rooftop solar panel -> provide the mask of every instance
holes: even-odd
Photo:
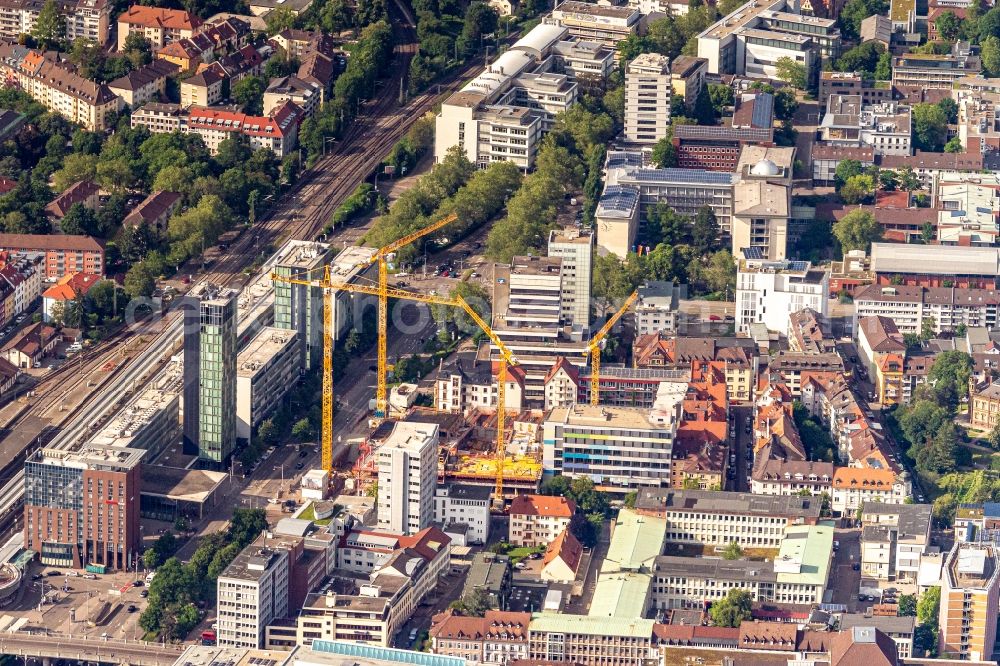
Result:
[[[680,125],[674,127],[674,137],[680,139],[713,139],[720,140],[771,141],[772,132],[771,128],[740,128],[709,126]]]
[[[666,169],[644,169],[632,171],[621,178],[625,179],[632,178],[641,182],[674,182],[702,184],[732,185],[735,174],[695,169],[688,169],[668,168]]]
[[[769,128],[773,123],[774,96],[769,93],[759,93],[755,97],[751,119],[751,123],[754,128]]]

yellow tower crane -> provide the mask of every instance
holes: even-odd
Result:
[[[322,289],[324,294],[323,341],[323,392],[322,397],[321,462],[322,468],[329,472],[333,470],[333,401],[332,352],[333,348],[332,331],[333,291],[340,290],[389,298],[395,298],[433,304],[461,307],[490,338],[502,353],[498,381],[498,413],[496,500],[502,503],[503,481],[502,474],[505,449],[505,387],[506,371],[509,364],[517,365],[517,360],[490,327],[460,295],[452,298],[422,294],[389,287],[385,285],[373,286],[357,283],[334,282],[331,278],[329,267],[325,266],[321,279],[309,278],[307,272],[304,277],[284,276],[272,272],[272,280]],[[380,344],[384,344],[386,337],[386,329],[379,327]],[[383,382],[386,375],[380,375]]]
[[[377,317],[378,321],[377,364],[377,379],[375,419],[383,419],[387,413],[387,342],[388,260],[389,256],[401,248],[426,235],[438,230],[457,219],[457,215],[452,213],[420,230],[411,233],[379,249],[375,253],[365,264],[370,265],[379,262]]]
[[[599,405],[601,342],[608,333],[638,297],[638,292],[634,291],[626,300],[620,309],[611,316],[603,326],[591,339],[584,353],[591,355],[591,405]]]

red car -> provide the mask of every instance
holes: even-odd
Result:
[[[715,315],[710,315],[709,318],[710,321],[720,321],[721,319],[719,316]]]

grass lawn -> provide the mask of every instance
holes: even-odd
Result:
[[[317,520],[315,514],[314,506],[311,502],[302,512],[299,516],[300,519],[314,521],[318,526],[327,525],[331,522],[331,518]]]

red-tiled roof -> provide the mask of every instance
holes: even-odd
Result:
[[[0,248],[11,250],[57,251],[64,250],[98,252],[103,252],[103,246],[93,237],[81,235],[13,234],[0,234]]]
[[[567,527],[563,529],[559,536],[549,545],[543,558],[543,567],[547,566],[556,559],[560,559],[575,573],[579,566],[582,556],[583,548],[579,541],[576,539]]]
[[[575,512],[576,506],[572,500],[558,496],[520,494],[513,499],[509,512],[510,515],[530,515],[537,516],[571,518]]]
[[[133,5],[118,17],[118,22],[133,25],[141,25],[145,27],[153,27],[180,30],[192,30],[201,25],[202,21],[196,16],[187,11],[137,5]]]

